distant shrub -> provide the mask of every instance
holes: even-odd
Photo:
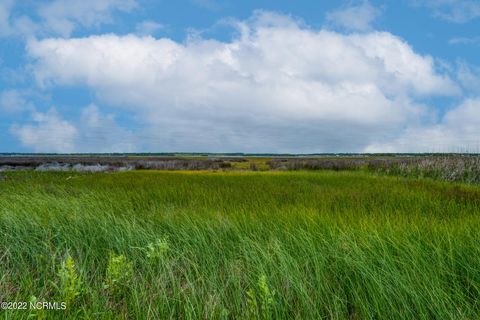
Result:
[[[138,169],[143,169],[166,170],[206,170],[211,169],[230,168],[231,164],[227,162],[220,160],[195,160],[185,159],[183,160],[171,160],[149,161],[140,161],[134,165]]]
[[[452,182],[476,183],[480,183],[480,158],[471,156],[446,156],[442,157],[435,157],[413,158],[403,160],[391,163],[373,164],[369,164],[368,169],[374,172],[407,177],[423,177]]]
[[[67,171],[71,169],[71,166],[68,164],[63,164],[56,162],[52,162],[54,163],[45,163],[40,165],[35,168],[36,171]]]
[[[72,168],[74,171],[81,172],[92,172],[90,173],[99,172],[103,172],[115,170],[115,168],[114,168],[109,165],[100,165],[102,164],[89,165],[77,164],[72,167]]]
[[[337,171],[346,170],[354,170],[365,169],[372,172],[408,177],[423,177],[453,182],[480,183],[480,157],[476,156],[470,156],[451,155],[447,156],[401,157],[350,159],[346,158],[332,159],[273,159],[267,162],[268,166],[273,170],[333,170]]]
[[[210,170],[227,169],[232,167],[229,159],[200,159],[157,157],[109,157],[105,156],[91,157],[77,156],[79,157],[56,156],[44,157],[40,156],[34,157],[0,157],[0,171],[10,171],[24,169],[29,169],[39,171],[67,171],[71,170],[79,172],[98,172],[123,171],[136,169],[171,170]],[[234,159],[234,161],[240,162],[247,160]]]
[[[273,159],[267,162],[267,164],[271,169],[278,170],[345,170],[351,170],[358,169],[366,165],[367,161],[362,159],[295,159]]]

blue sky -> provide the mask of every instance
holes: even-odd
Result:
[[[38,1],[0,0],[0,152],[290,152],[301,153],[324,152],[479,152],[480,141],[480,1],[468,0],[339,1],[227,1],[205,0],[162,1],[144,0],[60,0]]]

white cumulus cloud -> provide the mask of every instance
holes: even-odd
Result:
[[[372,144],[366,148],[366,152],[473,152],[477,153],[480,152],[480,99],[468,99],[445,114],[439,123],[433,125],[429,125],[409,128],[401,135],[397,138],[387,143],[379,144]]]
[[[10,127],[10,133],[17,137],[23,145],[30,148],[36,152],[55,152],[59,153],[82,152],[97,152],[101,153],[122,152],[130,152],[141,151],[137,143],[137,139],[130,130],[123,128],[116,123],[114,114],[102,114],[99,108],[96,105],[92,104],[81,110],[79,118],[74,120],[66,120],[53,108],[44,113],[35,111],[32,112],[32,120],[30,124],[16,124]]]
[[[33,120],[34,124],[19,126],[21,125],[13,125],[9,131],[20,140],[23,145],[28,147],[37,152],[51,152],[66,153],[75,151],[74,141],[78,133],[77,129],[70,123],[62,118],[54,108],[45,113],[37,112],[33,112]]]
[[[445,75],[438,72],[433,57],[417,54],[405,41],[387,32],[376,32],[345,34],[324,30],[313,30],[289,17],[266,12],[258,12],[250,20],[239,23],[240,36],[226,42],[211,39],[195,38],[182,43],[163,38],[157,39],[152,37],[105,35],[74,39],[54,38],[29,42],[27,50],[37,79],[44,86],[56,86],[81,85],[89,87],[100,101],[132,111],[145,126],[144,140],[151,150],[234,151],[262,152],[267,151],[290,152],[361,151],[379,140],[379,136],[391,139],[396,138],[406,125],[429,119],[433,111],[417,102],[422,97],[459,94],[458,87]]]

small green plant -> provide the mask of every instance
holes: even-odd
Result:
[[[270,289],[267,283],[267,279],[265,275],[263,274],[259,277],[258,284],[258,288],[261,304],[261,313],[262,315],[266,315],[270,313],[272,307],[274,302],[273,298],[275,293],[275,291],[270,290]]]
[[[126,292],[131,282],[133,273],[133,263],[128,261],[124,255],[120,255],[110,254],[106,272],[104,284],[104,288],[111,297],[115,298],[119,298],[123,296]]]
[[[260,275],[255,289],[250,289],[246,292],[247,296],[247,311],[251,319],[257,319],[258,314],[260,319],[270,319],[274,300],[275,291],[270,289],[268,285],[266,275]]]
[[[69,306],[70,306],[74,303],[76,298],[81,294],[82,289],[82,285],[81,280],[78,274],[74,259],[68,253],[66,257],[62,262],[58,271],[58,275],[60,283],[58,288],[63,301]]]
[[[159,239],[155,242],[151,243],[148,244],[146,248],[146,255],[148,258],[153,260],[156,259],[164,258],[167,254],[170,248],[168,240],[165,236],[164,238]]]

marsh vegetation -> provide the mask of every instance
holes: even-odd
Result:
[[[5,179],[0,180],[0,301],[67,301],[67,310],[46,311],[33,310],[1,311],[7,319],[34,317],[63,318],[198,319],[349,319],[388,318],[404,319],[427,318],[478,318],[480,311],[478,300],[480,293],[480,188],[476,186],[375,174],[365,171],[137,171],[102,173],[19,171],[3,173]]]

